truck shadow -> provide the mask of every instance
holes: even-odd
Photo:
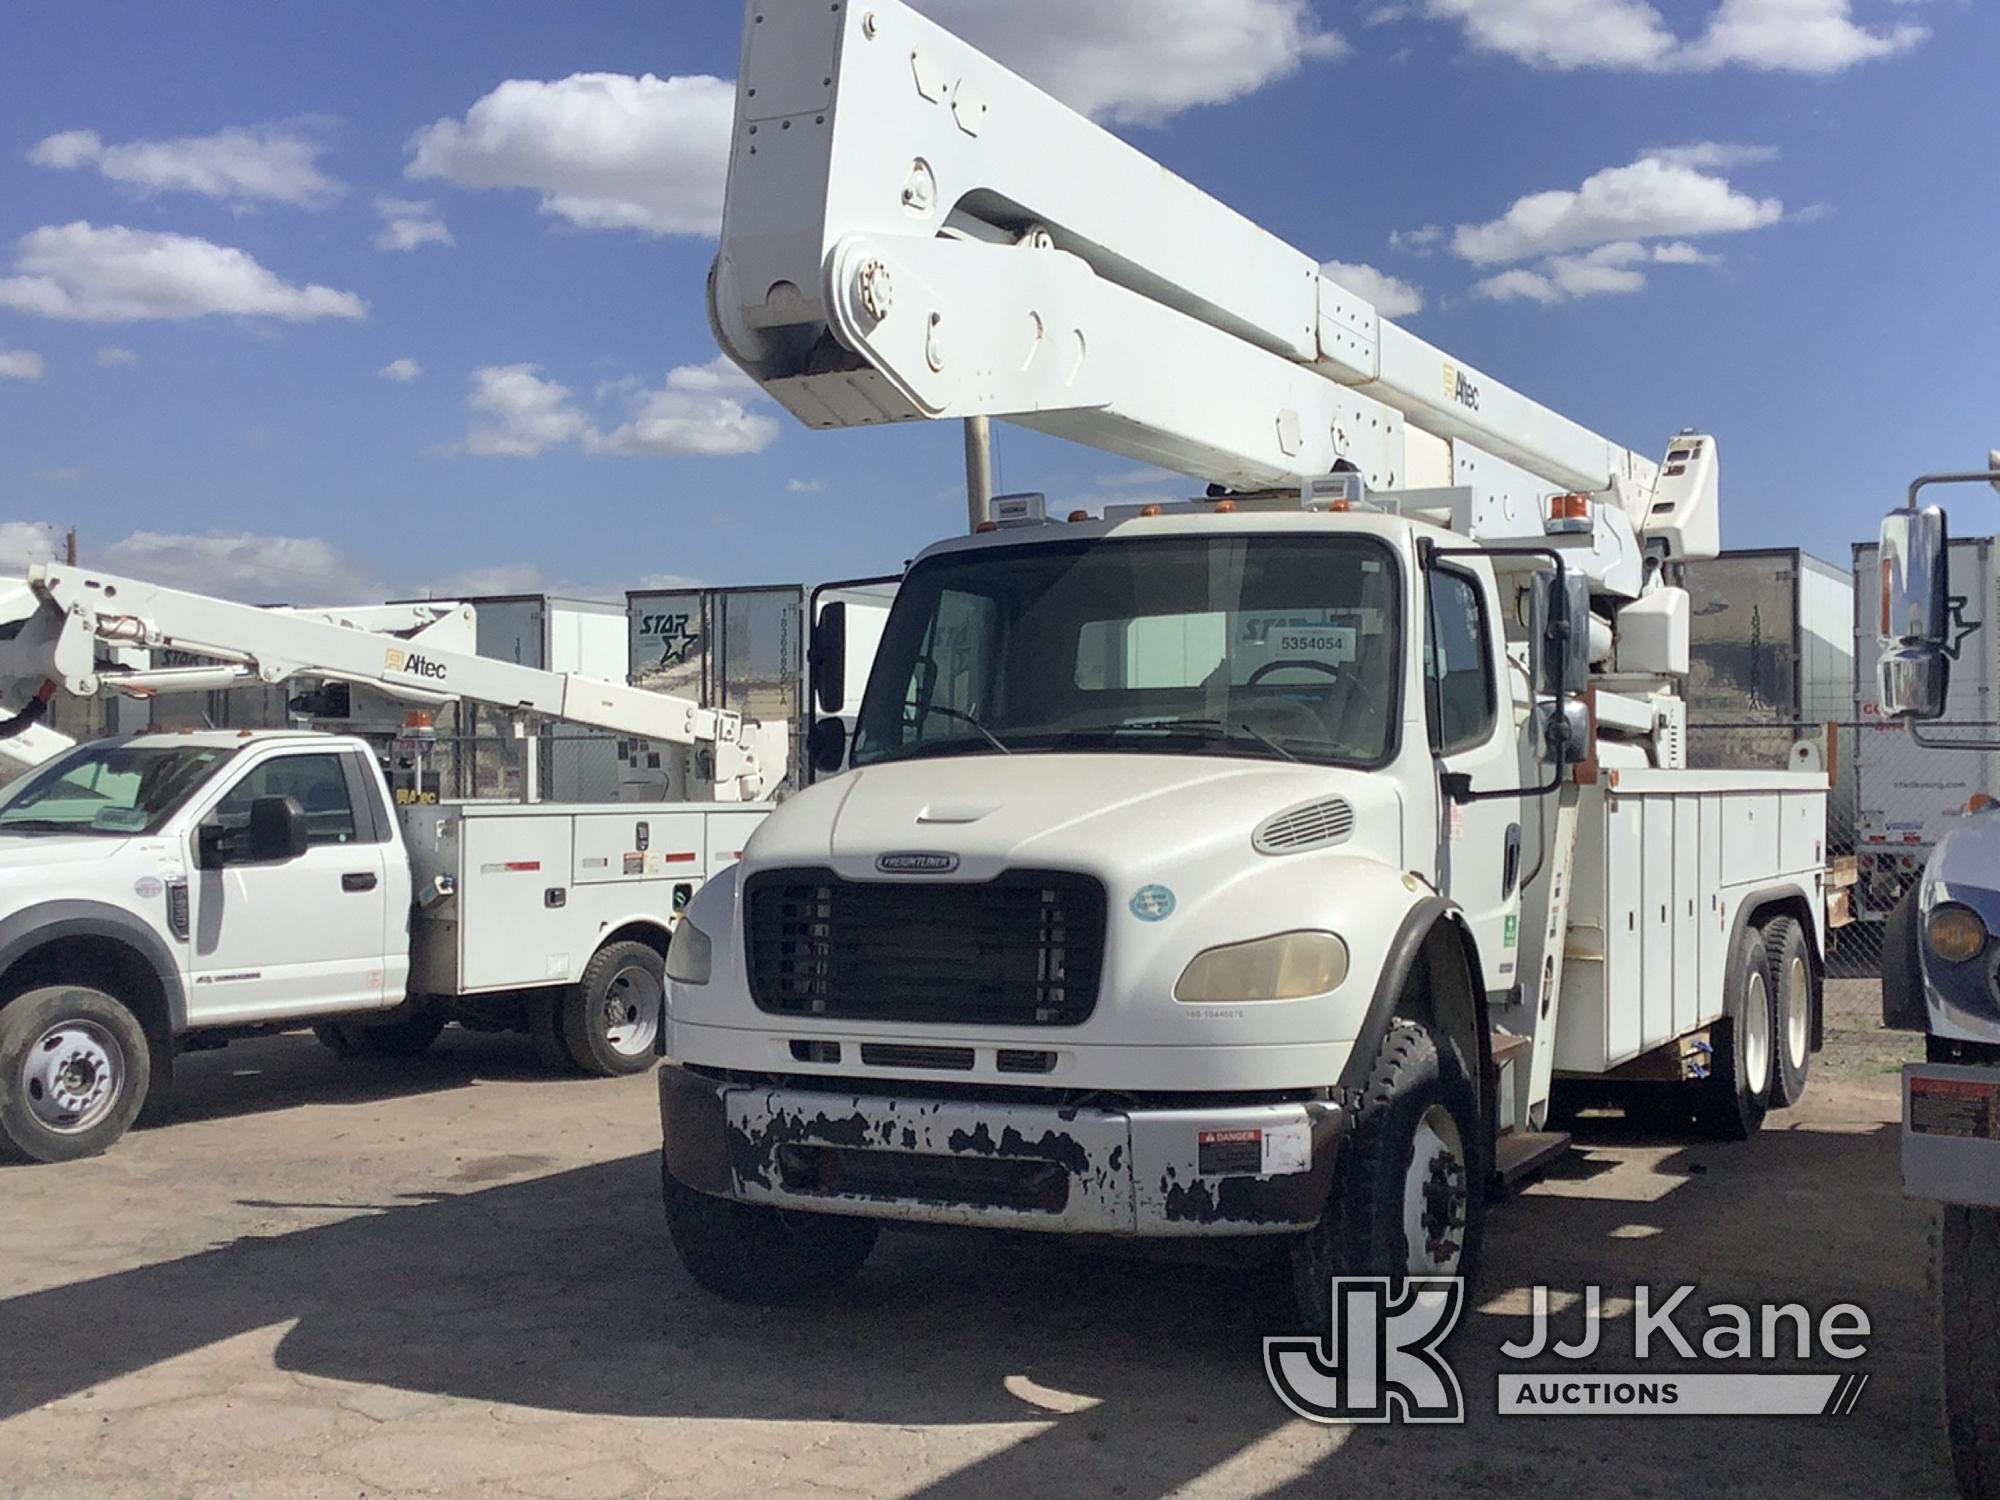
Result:
[[[166,1097],[150,1104],[140,1127],[222,1119],[292,1108],[302,1104],[364,1104],[461,1088],[482,1081],[547,1081],[551,1074],[536,1059],[527,1036],[508,1033],[480,1033],[448,1026],[430,1053],[414,1058],[340,1058],[318,1044],[307,1031],[242,1039],[222,1048],[184,1053],[175,1062],[173,1087]]]
[[[928,1427],[1008,1425],[989,1453],[919,1491],[935,1497],[1024,1493],[1161,1494],[1205,1477],[1219,1490],[1286,1494],[1508,1492],[1554,1481],[1601,1494],[1694,1494],[1752,1483],[1761,1494],[1944,1494],[1946,1484],[1934,1434],[1930,1329],[1923,1274],[1926,1216],[1898,1195],[1893,1129],[1778,1130],[1744,1146],[1700,1148],[1712,1170],[1691,1174],[1691,1152],[1541,1187],[1500,1204],[1490,1222],[1487,1277],[1452,1350],[1472,1418],[1461,1428],[1324,1430],[1289,1421],[1262,1375],[1261,1337],[1281,1328],[1269,1282],[1251,1271],[1121,1262],[1027,1237],[1004,1239],[947,1231],[888,1235],[863,1278],[838,1297],[771,1311],[723,1305],[693,1287],[675,1261],[658,1214],[656,1157],[651,1153],[465,1193],[389,1201],[326,1227],[238,1240],[206,1252],[0,1301],[0,1350],[62,1352],[0,1363],[0,1417],[13,1415],[252,1330],[286,1323],[276,1362],[300,1374],[468,1400],[588,1414]],[[1669,1288],[1699,1276],[1697,1307],[1719,1300],[1859,1301],[1874,1319],[1868,1399],[1853,1417],[1809,1425],[1764,1419],[1724,1423],[1732,1449],[1766,1455],[1710,1468],[1700,1453],[1720,1435],[1711,1422],[1499,1420],[1492,1412],[1500,1342],[1529,1332],[1527,1280],[1627,1297],[1638,1281]],[[1614,1312],[1593,1367],[1632,1370],[1630,1336]]]

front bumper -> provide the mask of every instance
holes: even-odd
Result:
[[[718,1081],[669,1062],[659,1071],[665,1166],[684,1185],[707,1194],[776,1207],[892,1220],[1094,1235],[1172,1237],[1280,1234],[1309,1228],[1319,1220],[1330,1191],[1334,1159],[1347,1118],[1333,1102],[1270,1103],[1219,1101],[1197,1107],[1075,1108],[1043,1102],[874,1096],[818,1089],[759,1087]]]
[[[1968,1206],[2000,1207],[2000,1066],[1965,1066],[1937,1063],[1905,1064],[1902,1163],[1905,1195]]]

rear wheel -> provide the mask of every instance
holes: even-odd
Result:
[[[35,1162],[66,1161],[100,1154],[124,1134],[139,1113],[148,1092],[151,1071],[149,1043],[136,1017],[108,993],[86,987],[61,985],[27,991],[0,1010],[0,1152]]]
[[[1772,989],[1774,1064],[1771,1101],[1774,1108],[1798,1103],[1806,1090],[1811,1059],[1813,1022],[1819,988],[1804,927],[1796,919],[1780,917],[1764,929]]]
[[[1476,1277],[1481,1244],[1487,1167],[1476,1092],[1457,1050],[1421,1025],[1398,1021],[1383,1040],[1351,1130],[1340,1148],[1329,1204],[1320,1224],[1294,1246],[1290,1267],[1295,1307],[1304,1326],[1322,1330],[1331,1316],[1331,1281],[1334,1276],[1385,1275],[1399,1282],[1405,1276]]]
[[[709,1291],[730,1301],[759,1305],[782,1305],[834,1290],[861,1271],[879,1235],[879,1225],[868,1219],[797,1212],[710,1196],[683,1185],[662,1163],[662,1182],[667,1224],[678,1256],[695,1281]]]
[[[1944,1205],[1939,1270],[1940,1318],[1943,1345],[1946,1425],[1959,1486],[1966,1500],[2000,1500],[2000,1209]]]
[[[1746,1140],[1761,1127],[1768,1108],[1774,1067],[1773,1007],[1767,955],[1762,933],[1752,928],[1740,937],[1725,977],[1724,1016],[1711,1030],[1710,1076],[1701,1084],[1699,1118],[1710,1133],[1726,1140]]]
[[[561,1008],[562,1038],[577,1067],[596,1076],[617,1076],[640,1072],[652,1065],[664,1004],[664,960],[656,950],[634,940],[607,944],[593,956],[576,986],[566,995]]]

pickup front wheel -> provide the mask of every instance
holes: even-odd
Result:
[[[79,986],[59,985],[27,991],[0,1009],[0,1153],[43,1164],[100,1155],[124,1134],[144,1104],[150,1081],[150,1050],[143,1030],[133,1014],[105,992]]]

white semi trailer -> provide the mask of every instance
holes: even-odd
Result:
[[[386,607],[414,627],[395,634],[357,626],[347,614],[266,610],[53,563],[30,571],[36,605],[0,643],[1,714],[18,730],[52,697],[322,682],[408,705],[472,702],[506,715],[526,746],[530,795],[540,725],[575,724],[657,747],[656,784],[681,800],[580,805],[395,803],[367,740],[307,731],[188,731],[91,741],[37,765],[0,795],[0,1153],[58,1161],[104,1151],[167,1084],[176,1052],[220,1044],[245,1032],[308,1025],[342,1054],[408,1054],[428,1047],[446,1021],[528,1031],[548,1063],[597,1074],[633,1073],[651,1065],[662,1010],[664,953],[679,907],[702,880],[735,859],[784,773],[788,729],[627,686],[473,655],[461,608]],[[200,666],[100,666],[107,648]]]
[[[1820,775],[1683,770],[1689,600],[1663,570],[1717,549],[1717,442],[1683,432],[1658,464],[1593,434],[1394,326],[1296,252],[899,2],[749,6],[712,321],[729,355],[811,427],[995,416],[1183,472],[1212,486],[1206,499],[1062,517],[1026,496],[916,559],[894,602],[851,736],[831,717],[814,729],[821,783],[782,806],[692,902],[670,948],[663,1175],[669,1229],[692,1274],[724,1296],[779,1301],[836,1284],[865,1260],[881,1222],[928,1222],[1160,1241],[1231,1240],[1288,1268],[1303,1312],[1325,1318],[1331,1272],[1472,1274],[1488,1189],[1564,1148],[1547,1117],[1557,1079],[1645,1078],[1678,1092],[1684,1118],[1737,1138],[1801,1092],[1819,1026],[1826,784]],[[837,627],[815,650],[823,714],[843,708]]]

